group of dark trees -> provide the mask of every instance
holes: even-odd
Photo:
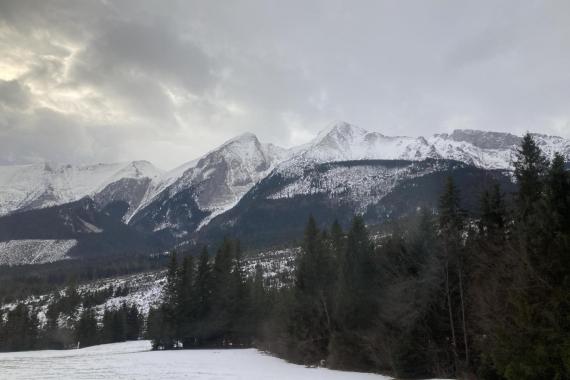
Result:
[[[136,340],[142,335],[144,324],[144,320],[143,316],[134,304],[129,307],[124,302],[118,309],[105,309],[102,319],[101,327],[99,326],[96,315],[93,309],[84,309],[75,324],[75,341],[82,347],[106,343],[113,343],[131,340]]]
[[[437,212],[423,211],[393,224],[377,245],[372,243],[362,218],[356,216],[346,233],[337,222],[322,230],[311,217],[306,227],[302,252],[298,255],[293,286],[271,288],[265,287],[260,267],[252,280],[244,277],[238,242],[226,240],[211,262],[205,250],[196,266],[190,256],[179,266],[173,254],[163,305],[149,314],[148,333],[156,348],[255,345],[295,362],[334,368],[389,373],[402,378],[446,377],[516,380],[570,379],[570,176],[563,157],[557,154],[550,163],[531,136],[526,135],[517,154],[514,173],[519,189],[515,194],[504,194],[496,184],[482,194],[479,213],[469,214],[461,208],[461,196],[451,178],[444,187]]]
[[[111,296],[123,293],[125,288],[112,289],[112,287],[80,294],[72,282],[63,294],[56,292],[47,306],[45,313],[45,323],[41,324],[38,315],[39,310],[23,303],[19,303],[3,315],[0,310],[0,351],[16,351],[38,349],[59,349],[85,347],[98,344],[119,342],[129,340],[135,340],[142,336],[144,328],[144,319],[142,314],[134,304],[129,307],[124,303],[116,309],[105,309],[102,318],[97,317],[95,306],[102,303]]]
[[[169,349],[179,347],[187,348],[196,347],[244,347],[251,346],[254,340],[259,322],[268,308],[266,302],[261,267],[256,267],[256,274],[253,279],[246,278],[243,268],[239,241],[225,239],[212,261],[205,247],[195,264],[193,256],[186,256],[179,264],[176,253],[172,254],[162,303],[159,307],[150,310],[147,322],[147,335],[152,340],[154,349]]]

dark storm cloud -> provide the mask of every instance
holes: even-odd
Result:
[[[3,0],[0,5],[0,163],[45,160],[84,162],[145,158],[167,167],[191,159],[238,133],[251,130],[264,140],[286,145],[304,142],[331,120],[342,119],[388,134],[426,135],[462,127],[523,133],[527,130],[570,136],[570,2],[477,2],[299,1],[277,2],[254,1],[208,2],[178,1],[48,1]]]

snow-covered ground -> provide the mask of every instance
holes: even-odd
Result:
[[[42,240],[33,239],[29,240],[13,240],[0,242],[0,265],[40,264],[62,260],[69,259],[68,253],[77,243],[75,239],[59,240]]]
[[[53,351],[35,351],[11,353],[0,353],[0,379],[72,379],[76,380],[87,379],[93,380],[98,379],[114,380],[125,379],[151,379],[250,380],[321,380],[388,380],[385,376],[370,374],[335,371],[322,368],[307,368],[303,366],[291,364],[253,349],[209,350],[150,351],[150,343],[146,341],[129,342],[103,345],[75,350]]]

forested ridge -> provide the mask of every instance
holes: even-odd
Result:
[[[39,318],[40,314],[38,308],[31,308],[23,302],[16,303],[13,308],[6,310],[4,316],[0,309],[0,351],[17,351],[43,349],[57,349],[80,348],[99,344],[120,342],[139,339],[144,331],[144,316],[136,305],[128,305],[123,302],[119,307],[112,309],[104,308],[101,318],[97,316],[96,305],[101,304],[111,296],[119,296],[128,294],[128,289],[119,287],[115,288],[111,287],[80,293],[72,281],[63,292],[55,292],[47,306],[43,315],[45,319],[42,323]]]
[[[550,163],[531,136],[526,135],[514,163],[514,174],[519,190],[514,194],[504,194],[497,184],[481,194],[479,213],[470,215],[461,208],[461,196],[450,177],[442,190],[438,211],[420,210],[417,214],[394,223],[389,234],[373,245],[362,217],[356,216],[346,232],[336,223],[324,229],[311,217],[306,224],[302,252],[298,255],[293,285],[275,288],[265,287],[261,266],[251,279],[243,275],[239,241],[226,239],[211,260],[206,248],[197,260],[187,256],[181,264],[172,256],[163,304],[149,313],[147,333],[155,349],[206,347],[257,347],[294,362],[340,369],[379,372],[403,378],[446,377],[514,380],[529,379],[569,379],[570,375],[570,178],[563,156],[557,154]]]

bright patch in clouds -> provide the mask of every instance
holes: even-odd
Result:
[[[282,2],[278,5],[255,0],[231,3],[189,1],[168,3],[146,0],[129,0],[118,2],[78,2],[7,0],[0,2],[0,164],[48,160],[73,163],[102,162],[147,159],[168,169],[202,154],[235,135],[248,131],[257,134],[261,140],[287,146],[305,143],[332,120],[345,120],[388,135],[428,135],[461,127],[521,133],[527,130],[570,137],[570,76],[570,2],[479,2],[468,4],[451,1],[414,3],[327,1],[323,0]]]

